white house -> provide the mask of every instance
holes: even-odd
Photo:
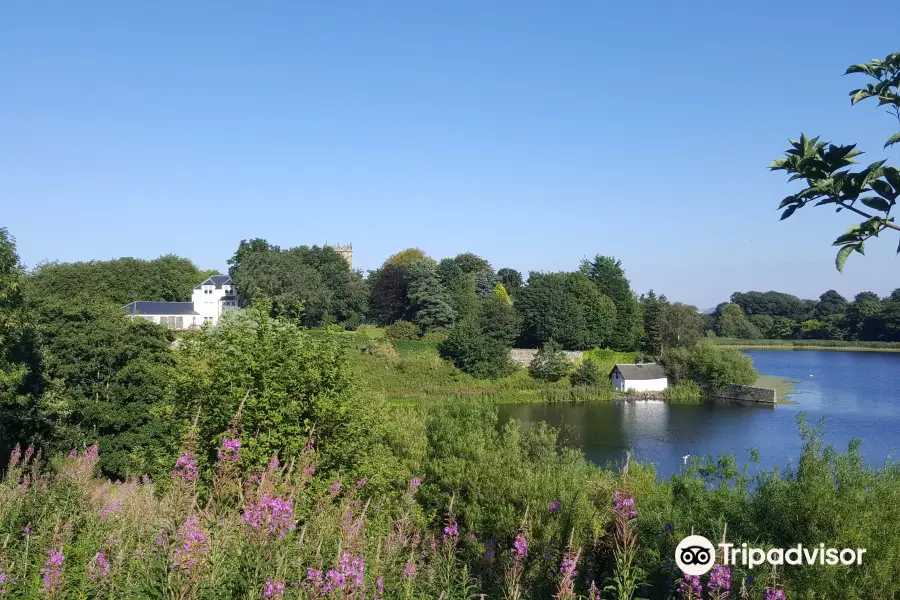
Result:
[[[215,325],[223,312],[236,306],[236,294],[234,284],[229,276],[220,274],[209,278],[194,288],[191,302],[162,302],[136,301],[122,307],[127,313],[164,325],[171,329],[197,329],[207,322]]]
[[[637,392],[653,392],[666,390],[668,386],[668,378],[663,367],[655,363],[645,363],[643,364],[616,364],[612,370],[610,376],[613,386],[616,391],[624,392],[630,390]]]

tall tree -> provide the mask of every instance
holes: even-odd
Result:
[[[26,308],[22,287],[23,271],[17,254],[14,240],[5,228],[0,228],[0,456],[6,457],[15,443],[30,441],[39,432],[41,425],[37,409],[37,400],[42,390],[41,358],[34,326],[30,315]]]
[[[783,199],[779,207],[785,209],[780,219],[789,218],[796,210],[809,204],[833,206],[837,212],[846,210],[864,218],[862,222],[849,228],[832,245],[840,247],[835,260],[837,270],[842,270],[846,260],[853,251],[863,254],[865,242],[888,229],[900,231],[891,214],[900,193],[900,169],[885,165],[885,160],[876,161],[859,171],[851,171],[849,167],[857,162],[853,159],[861,154],[854,145],[835,145],[801,134],[800,139],[790,141],[791,147],[785,152],[785,156],[772,162],[769,169],[786,171],[790,181],[800,179],[805,181],[806,188]],[[850,92],[851,105],[870,98],[877,98],[879,106],[886,105],[900,123],[900,52],[895,52],[882,59],[873,59],[867,63],[851,65],[844,74],[863,74],[875,81]],[[900,142],[900,133],[895,133],[886,140],[885,148]]]
[[[523,288],[514,306],[523,317],[522,344],[533,347],[540,346],[552,339],[569,349],[583,350],[599,346],[608,346],[615,337],[616,309],[612,300],[600,292],[584,273],[533,273],[529,275],[528,285]]]
[[[663,306],[661,321],[662,348],[669,348],[685,346],[692,346],[697,343],[703,334],[704,320],[695,307],[676,302]]]
[[[437,276],[435,265],[432,261],[421,261],[410,266],[411,280],[408,287],[408,295],[414,315],[414,322],[419,325],[423,332],[435,331],[448,328],[453,324],[456,314],[450,305],[448,293]]]
[[[500,283],[502,283],[507,292],[512,296],[513,296],[524,286],[522,274],[517,270],[510,268],[502,268],[497,271],[497,275]]]
[[[641,331],[641,317],[637,298],[631,288],[620,261],[613,257],[597,255],[592,261],[582,261],[581,272],[587,275],[593,282],[601,293],[611,299],[616,309],[616,320],[611,344],[614,349],[624,351],[634,350],[637,346]]]
[[[756,339],[761,337],[761,333],[758,330],[748,319],[739,305],[734,303],[726,303],[717,307],[717,311],[716,332],[718,336],[746,339]]]
[[[417,248],[409,248],[394,254],[385,261],[380,268],[370,274],[370,306],[372,318],[378,323],[387,324],[397,320],[413,320],[414,314],[408,294],[408,290],[411,279],[411,266],[422,261],[434,261]]]
[[[651,289],[647,294],[641,296],[640,301],[644,335],[641,341],[642,349],[652,356],[659,356],[664,349],[663,328],[662,321],[668,302],[664,295],[659,296]]]
[[[834,290],[828,290],[821,295],[815,309],[815,316],[819,319],[823,320],[829,317],[836,316],[843,316],[847,308],[847,301],[843,296]]]

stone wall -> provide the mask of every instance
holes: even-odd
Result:
[[[777,400],[776,390],[772,389],[733,384],[724,387],[716,392],[715,397],[724,399],[767,404],[775,404]]]
[[[526,367],[531,363],[537,353],[538,349],[510,349],[510,357],[513,362]],[[571,362],[574,362],[582,357],[583,352],[579,351],[564,351],[564,353]]]

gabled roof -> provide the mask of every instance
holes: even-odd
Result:
[[[193,302],[164,302],[142,301],[135,301],[121,308],[130,314],[147,315],[161,315],[165,316],[172,315],[178,316],[189,315],[187,316],[200,314],[195,312]]]
[[[227,275],[218,274],[210,277],[206,280],[200,284],[193,289],[201,289],[205,285],[214,285],[217,289],[221,289],[223,285],[233,285],[232,279]]]
[[[610,375],[617,369],[625,380],[645,380],[660,379],[668,377],[663,367],[656,363],[643,363],[641,364],[616,364]]]

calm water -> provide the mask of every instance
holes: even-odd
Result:
[[[815,425],[824,416],[826,441],[842,451],[853,437],[861,438],[865,461],[880,467],[894,448],[900,447],[900,353],[816,351],[748,351],[760,373],[796,379],[796,391],[788,396],[795,404],[780,404],[775,407],[743,406],[712,403],[694,406],[670,405],[660,402],[620,402],[609,404],[534,404],[501,406],[500,413],[502,422],[513,416],[526,423],[542,420],[562,429],[571,443],[582,448],[588,458],[598,464],[623,462],[626,450],[632,449],[638,459],[655,463],[661,477],[682,470],[683,455],[718,456],[723,452],[734,453],[741,463],[749,463],[749,449],[756,448],[761,453],[761,467],[785,466],[790,458],[798,458],[801,447],[796,420],[800,412],[806,412],[808,423]],[[751,465],[751,474],[758,469]]]

